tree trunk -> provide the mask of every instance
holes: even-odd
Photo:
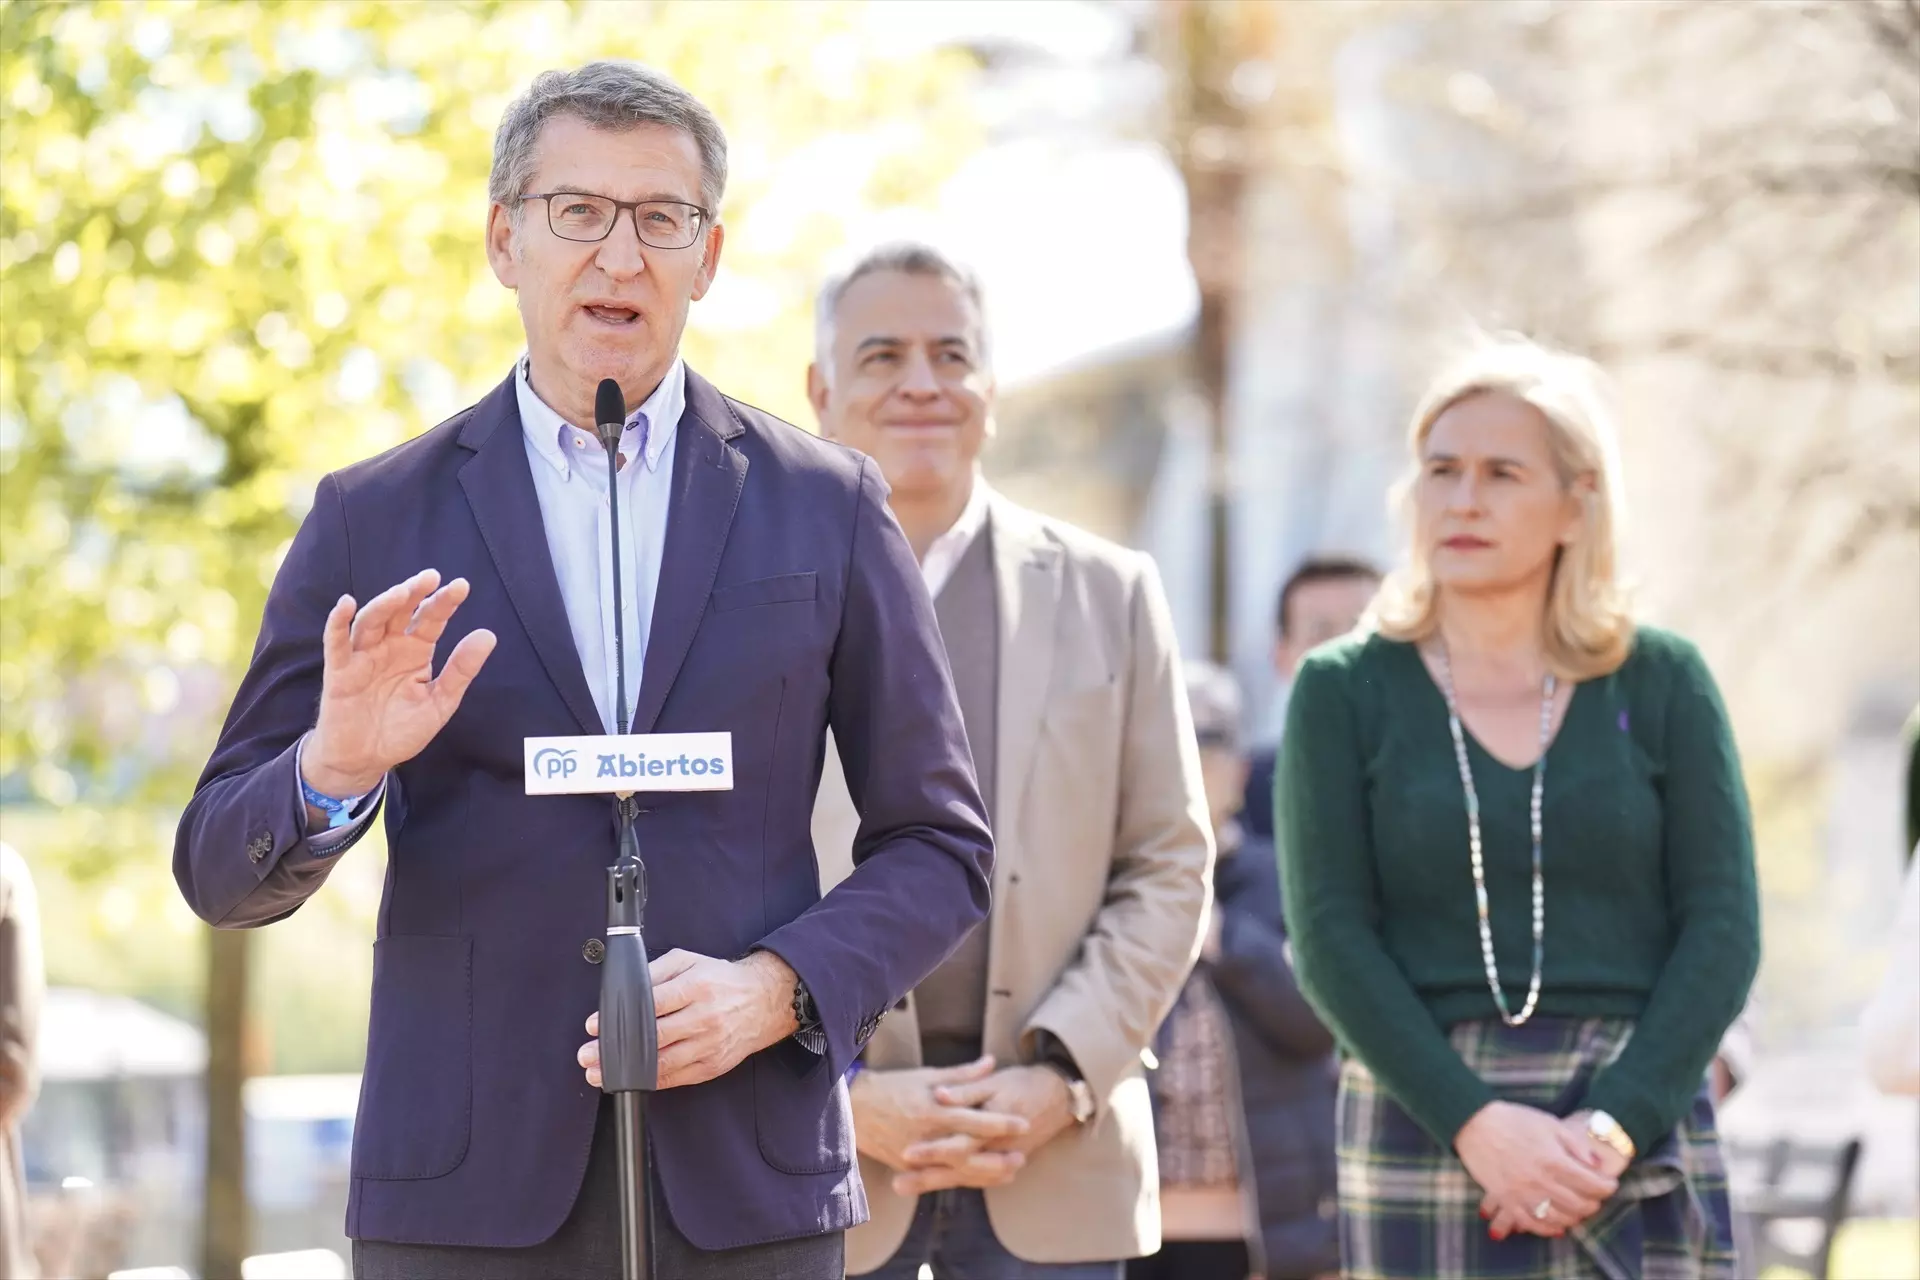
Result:
[[[1235,300],[1230,287],[1203,288],[1200,297],[1195,350],[1196,371],[1208,417],[1209,658],[1223,665],[1230,665],[1232,640],[1231,518],[1232,514],[1232,443],[1229,421],[1231,354],[1235,323]],[[1215,234],[1235,237],[1239,231],[1237,180],[1195,184],[1190,177],[1189,188],[1201,199],[1222,200],[1208,221],[1223,225]],[[1195,256],[1220,250],[1195,245]],[[1196,199],[1194,213],[1201,213]],[[1215,175],[1221,179],[1238,175]]]
[[[207,1034],[205,1190],[201,1248],[201,1274],[209,1280],[232,1280],[240,1275],[240,1263],[249,1251],[250,1219],[246,1191],[246,1165],[243,1084],[247,1074],[247,1020],[250,931],[215,929],[209,933],[204,1025]]]
[[[1216,663],[1229,663],[1232,648],[1231,577],[1232,457],[1229,418],[1232,348],[1244,278],[1243,209],[1246,186],[1246,116],[1223,89],[1234,68],[1247,54],[1243,18],[1233,7],[1200,0],[1165,0],[1161,10],[1162,64],[1170,69],[1170,148],[1183,176],[1189,213],[1188,254],[1199,292],[1199,311],[1193,348],[1193,370],[1208,417],[1208,654]]]

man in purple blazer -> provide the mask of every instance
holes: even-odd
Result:
[[[271,590],[252,663],[178,831],[175,876],[194,911],[218,927],[253,927],[286,917],[317,890],[384,803],[390,857],[377,930],[368,1054],[354,1144],[347,1227],[360,1277],[613,1275],[619,1266],[616,1147],[591,1035],[616,818],[610,797],[524,795],[524,737],[611,732],[617,675],[606,456],[593,431],[596,385],[615,377],[634,410],[619,443],[625,666],[634,733],[731,732],[736,774],[732,791],[645,793],[638,831],[648,870],[647,930],[659,1022],[661,1088],[651,1107],[657,1273],[664,1277],[841,1277],[844,1229],[866,1218],[843,1075],[882,1014],[938,965],[986,912],[992,846],[931,604],[872,463],[722,395],[678,359],[688,306],[709,288],[721,254],[726,141],[709,111],[670,80],[626,63],[544,73],[508,110],[496,134],[486,246],[497,277],[517,294],[528,354],[483,400],[409,443],[325,477]],[[862,814],[855,874],[822,898],[808,824],[831,726]]]

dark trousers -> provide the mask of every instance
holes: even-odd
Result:
[[[566,1221],[550,1240],[523,1249],[401,1244],[368,1240],[353,1240],[353,1270],[356,1280],[577,1280],[618,1280],[621,1270],[617,1128],[611,1099],[602,1099],[582,1189]],[[842,1232],[713,1252],[696,1249],[672,1225],[657,1180],[651,1201],[654,1214],[653,1274],[659,1280],[841,1280],[844,1275],[844,1237]]]
[[[1248,1280],[1251,1264],[1246,1244],[1236,1241],[1166,1241],[1159,1252],[1148,1257],[1130,1260],[1127,1265],[1127,1280]]]
[[[1118,1260],[1075,1263],[1038,1263],[1022,1260],[1000,1244],[992,1229],[982,1192],[971,1188],[953,1188],[920,1196],[908,1235],[893,1258],[865,1276],[863,1280],[916,1280],[923,1266],[930,1267],[935,1280],[1122,1280],[1123,1266]]]

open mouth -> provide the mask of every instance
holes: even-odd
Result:
[[[631,309],[612,306],[590,305],[582,309],[595,321],[612,326],[630,326],[638,323],[640,319],[639,313]]]

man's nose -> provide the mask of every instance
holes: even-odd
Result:
[[[613,227],[601,244],[595,262],[610,276],[616,278],[630,278],[642,273],[647,266],[637,226],[637,210],[625,210],[617,213]]]
[[[930,358],[924,351],[914,350],[908,353],[899,390],[904,394],[918,398],[929,398],[939,395],[942,389],[940,382],[934,372]]]

